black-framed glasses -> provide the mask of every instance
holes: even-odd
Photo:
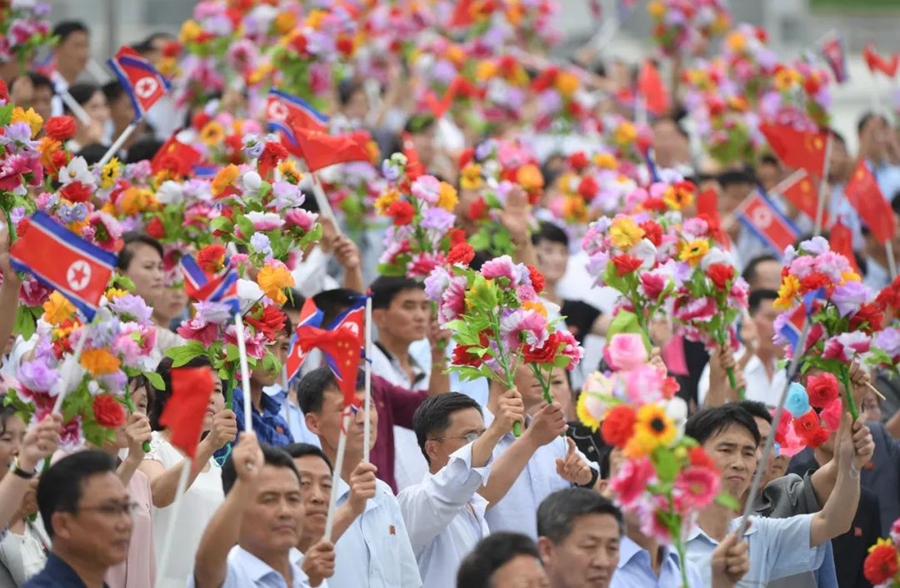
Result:
[[[96,506],[84,507],[79,507],[78,511],[88,511],[97,512],[104,516],[111,518],[124,515],[129,516],[129,517],[134,515],[140,505],[135,502],[131,502],[127,503],[108,503]]]
[[[439,441],[450,440],[466,440],[468,444],[476,441],[484,432],[470,432],[463,436],[447,437],[432,438],[431,440]]]

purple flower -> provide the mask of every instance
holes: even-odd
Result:
[[[433,301],[439,300],[450,283],[450,275],[442,266],[434,269],[430,275],[425,279],[424,283],[426,296]]]
[[[874,346],[883,351],[893,359],[900,356],[900,329],[894,328],[888,328],[875,334]]]
[[[247,134],[241,139],[244,145],[243,150],[249,159],[255,159],[260,157],[265,149],[265,144],[257,139],[260,139],[255,135]]]
[[[814,237],[800,244],[801,249],[808,254],[815,255],[820,255],[830,251],[830,246],[827,240],[819,235]]]
[[[120,328],[120,324],[118,318],[111,316],[108,309],[101,309],[101,313],[103,313],[107,316],[101,316],[99,320],[90,333],[90,341],[91,347],[100,349],[109,347],[119,332]]]
[[[456,218],[453,213],[441,208],[428,208],[424,213],[421,222],[422,229],[433,230],[443,234],[453,227]]]
[[[21,384],[33,391],[49,392],[56,383],[59,377],[59,370],[49,368],[42,359],[34,359],[36,360],[22,362],[17,372],[17,377]]]
[[[109,308],[123,320],[137,322],[143,324],[149,324],[152,314],[152,310],[141,297],[131,294],[127,294],[116,299],[109,304]]]
[[[231,310],[229,305],[217,302],[198,302],[193,305],[196,312],[196,319],[206,324],[221,324],[230,322],[231,318]]]
[[[867,302],[870,297],[870,292],[868,288],[860,282],[848,282],[835,288],[832,295],[831,300],[837,307],[841,316],[845,317],[858,310],[863,303]]]
[[[305,196],[300,191],[299,187],[288,182],[278,181],[273,184],[273,198],[272,203],[277,211],[281,211],[288,208],[295,208],[301,206],[305,200]]]
[[[119,370],[118,371],[108,374],[100,376],[97,379],[103,389],[108,392],[121,397],[128,383],[128,379],[126,375],[123,371]]]

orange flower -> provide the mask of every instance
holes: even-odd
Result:
[[[240,175],[240,170],[235,164],[231,164],[219,170],[211,185],[211,191],[213,195],[217,197],[222,195]]]
[[[544,188],[544,179],[540,170],[535,164],[526,164],[519,167],[516,172],[516,181],[521,187],[527,191],[536,191]]]
[[[90,349],[83,352],[81,358],[80,362],[83,367],[95,377],[114,373],[118,371],[120,367],[120,360],[105,349]]]
[[[280,306],[284,304],[287,300],[284,290],[291,287],[295,284],[293,277],[290,271],[282,265],[265,265],[259,272],[257,278],[257,282],[259,286],[263,291],[276,305]]]
[[[53,326],[56,326],[71,318],[75,311],[75,307],[61,294],[57,291],[53,291],[50,295],[47,301],[43,303],[44,314],[42,318],[45,322]]]
[[[580,84],[578,77],[569,72],[559,72],[556,78],[555,83],[556,88],[562,96],[567,98],[572,96],[578,89]]]

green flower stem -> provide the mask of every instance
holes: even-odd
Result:
[[[513,373],[510,368],[506,359],[502,354],[495,358],[502,369],[506,380],[505,383],[508,389],[515,388],[515,383]],[[495,340],[498,346],[498,350],[502,352],[503,346],[500,336],[500,326],[499,317],[492,317],[492,328]],[[517,421],[513,425],[513,433],[515,437],[520,437],[522,433],[521,423]]]
[[[3,210],[7,224],[7,228],[9,236],[9,241],[10,245],[16,241],[17,237],[16,228],[11,218],[11,213],[9,209],[5,208]]]
[[[135,407],[131,398],[131,393],[126,391],[125,398],[125,402],[128,409],[131,414],[135,414]],[[145,441],[142,445],[143,453],[149,453],[151,449],[149,441]]]
[[[235,385],[234,378],[234,367],[226,364],[226,369],[228,373],[228,377],[227,381],[228,389],[227,388],[225,407],[228,410],[232,410],[233,398],[233,393]],[[226,382],[223,382],[223,385],[226,385]]]
[[[850,381],[849,368],[846,364],[841,364],[841,376],[844,386],[845,399],[844,400],[848,411],[849,411],[854,422],[858,419],[858,411],[852,395],[852,386]]]

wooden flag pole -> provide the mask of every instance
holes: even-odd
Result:
[[[168,571],[169,559],[172,553],[172,546],[174,541],[175,533],[183,500],[181,500],[187,489],[189,476],[191,471],[192,461],[190,458],[185,458],[179,478],[174,500],[171,506],[172,512],[172,518],[166,532],[165,540],[161,553],[161,557],[156,576],[155,588],[162,588],[166,583],[166,575]]]

